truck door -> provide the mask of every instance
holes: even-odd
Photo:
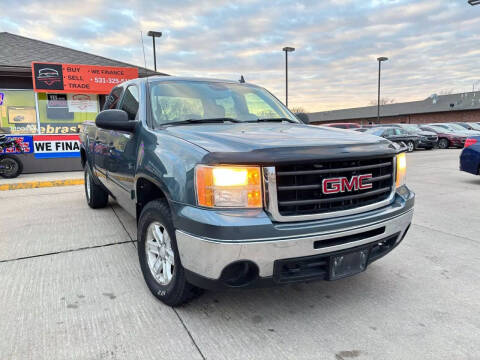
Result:
[[[137,152],[137,134],[120,131],[111,131],[110,132],[108,147],[108,164],[107,168],[108,180],[108,187],[119,203],[127,209],[135,205],[132,198]],[[132,84],[127,87],[122,97],[120,104],[117,108],[123,110],[128,114],[129,120],[138,120],[139,98],[139,90],[136,84]]]
[[[106,186],[108,187],[107,180],[107,172],[109,157],[109,153],[110,131],[104,129],[96,128],[96,132],[94,142],[94,171],[99,180]],[[123,92],[123,87],[115,87],[108,96],[104,105],[103,110],[112,109],[116,108]]]

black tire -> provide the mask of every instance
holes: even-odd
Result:
[[[412,141],[407,141],[406,145],[407,147],[407,151],[409,152],[413,152],[415,149],[415,143]]]
[[[84,184],[86,199],[89,206],[94,209],[102,208],[107,207],[109,194],[99,185],[95,183],[87,165],[86,164],[84,174]],[[90,186],[90,192],[89,188]]]
[[[146,284],[154,296],[167,305],[174,307],[181,305],[200,295],[202,290],[190,284],[186,281],[184,269],[181,264],[175,236],[175,230],[171,218],[170,210],[166,201],[162,200],[155,200],[150,202],[143,208],[137,225],[138,253],[141,268]],[[171,280],[165,286],[156,280],[150,269],[148,262],[146,248],[147,234],[151,225],[156,223],[162,225],[164,230],[169,234],[171,248],[174,256],[174,262]]]
[[[23,170],[23,164],[20,160],[13,156],[6,155],[2,155],[1,157],[0,155],[0,176],[4,178],[15,178],[19,176],[22,172]],[[4,168],[8,168],[5,171]]]
[[[439,139],[438,144],[438,148],[441,149],[447,149],[450,145],[448,139],[444,138],[440,138],[442,139]]]

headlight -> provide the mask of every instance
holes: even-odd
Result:
[[[195,178],[197,199],[198,205],[208,207],[224,207],[247,208],[261,208],[263,205],[262,197],[261,174],[260,167],[252,166],[238,166],[230,165],[212,166],[198,165],[195,170]]]
[[[401,153],[396,156],[396,186],[397,188],[403,185],[405,185],[406,181],[406,153]]]

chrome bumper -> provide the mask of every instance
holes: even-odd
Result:
[[[226,266],[238,260],[250,260],[259,267],[259,277],[269,277],[273,275],[274,260],[321,254],[347,249],[374,242],[398,233],[401,239],[412,219],[413,208],[401,214],[384,221],[378,222],[371,225],[359,227],[345,231],[327,232],[316,233],[297,237],[252,239],[245,241],[233,241],[209,239],[192,235],[180,230],[176,230],[176,240],[182,264],[185,269],[207,278],[214,279],[219,279],[222,271]],[[385,231],[379,235],[368,237],[334,246],[322,247],[315,250],[314,243],[357,234],[377,229],[385,227]]]

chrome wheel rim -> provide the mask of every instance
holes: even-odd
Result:
[[[414,144],[411,142],[409,142],[408,145],[408,151],[411,152],[414,150]]]
[[[153,222],[148,226],[145,247],[145,251],[146,253],[148,266],[152,275],[160,285],[168,285],[171,281],[173,277],[175,262],[174,255],[171,244],[171,240],[165,226],[158,222]]]
[[[87,200],[90,200],[91,192],[91,188],[90,177],[88,173],[86,173],[86,177],[85,181],[86,185],[86,190]]]

